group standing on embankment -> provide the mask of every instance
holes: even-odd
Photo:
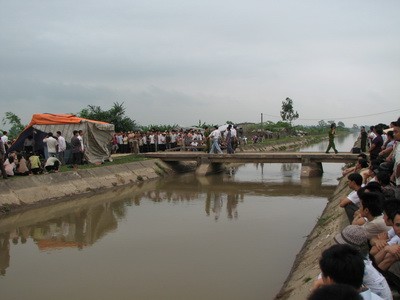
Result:
[[[327,295],[337,295],[345,293],[347,289],[363,297],[359,299],[393,299],[392,291],[400,290],[400,149],[398,145],[400,141],[400,117],[398,121],[391,122],[386,135],[380,125],[370,127],[369,135],[362,127],[360,136],[352,151],[357,152],[365,152],[369,154],[360,153],[358,161],[356,165],[343,170],[343,175],[336,190],[296,259],[295,263],[289,276],[276,299],[326,299]],[[334,299],[349,299],[338,297]]]

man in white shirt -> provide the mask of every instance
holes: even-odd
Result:
[[[214,126],[214,129],[210,134],[208,138],[209,138],[212,140],[212,144],[211,149],[209,153],[212,154],[217,154],[215,153],[223,154],[223,153],[219,145],[219,141],[221,137],[221,134],[219,130],[218,131],[218,126]]]
[[[57,150],[58,142],[53,136],[52,132],[49,132],[45,138],[44,137],[43,142],[47,145],[47,149],[48,155],[46,158],[49,157],[56,157],[57,153]]]
[[[63,165],[65,163],[64,158],[64,156],[66,148],[66,143],[65,139],[62,135],[61,131],[57,131],[58,149],[58,158]]]
[[[354,214],[359,208],[360,204],[360,200],[357,194],[357,191],[362,187],[363,177],[358,173],[352,173],[348,175],[348,186],[353,190],[348,196],[341,199],[340,202],[339,206],[345,209],[345,211],[350,223],[351,224],[354,218]]]
[[[8,132],[7,131],[3,131],[3,136],[2,134],[1,139],[3,143],[4,147],[7,152],[8,149],[8,135],[7,137]]]

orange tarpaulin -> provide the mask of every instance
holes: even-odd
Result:
[[[33,114],[31,121],[28,126],[29,127],[36,124],[46,125],[67,124],[75,124],[80,123],[83,121],[94,122],[92,123],[108,124],[108,123],[100,121],[91,120],[83,118],[81,118],[71,114],[51,114],[43,113],[41,114]]]

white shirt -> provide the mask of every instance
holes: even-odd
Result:
[[[64,137],[63,136],[59,136],[58,139],[58,148],[59,152],[62,152],[66,150],[66,142]]]
[[[359,294],[363,297],[364,300],[383,300],[382,298],[377,295],[373,293],[369,290],[369,289]]]
[[[236,129],[232,127],[231,130],[231,136],[233,137],[237,137],[237,130]]]
[[[347,197],[351,202],[357,205],[359,205],[360,201],[360,200],[357,194],[357,191],[352,191]]]
[[[4,144],[7,144],[8,140],[8,136],[7,135],[3,135],[2,137],[1,135],[1,138]]]
[[[363,279],[363,284],[371,290],[374,293],[383,299],[387,300],[391,300],[393,299],[392,295],[391,290],[384,276],[372,265],[372,261],[368,259],[364,260],[365,267]]]
[[[43,138],[43,142],[47,144],[48,152],[51,153],[56,153],[57,151],[56,147],[58,144],[57,140],[53,137]]]
[[[217,129],[214,130],[214,132],[213,130],[209,136],[214,140],[218,140],[221,136],[221,132]]]
[[[79,135],[76,137],[80,140],[81,146],[81,151],[84,151],[85,147],[84,148],[83,137],[80,135]]]

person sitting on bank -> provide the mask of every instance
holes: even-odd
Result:
[[[378,265],[382,261],[385,255],[381,251],[388,245],[392,245],[396,244],[399,239],[395,232],[393,228],[394,220],[393,220],[397,211],[400,211],[400,201],[394,198],[392,198],[383,202],[383,218],[386,225],[391,228],[386,232],[381,233],[374,237],[369,240],[371,246],[370,253],[374,258],[374,260]]]
[[[357,194],[357,191],[362,187],[363,181],[363,177],[358,173],[352,173],[348,175],[348,184],[349,188],[353,190],[351,193],[349,193],[347,197],[343,197],[340,201],[340,207],[344,208],[350,224],[352,223],[354,217],[354,213],[359,209],[360,204],[360,200]]]
[[[319,278],[314,282],[313,289],[314,290],[324,285],[339,284],[346,284],[351,286],[357,290],[364,299],[382,299],[381,297],[374,293],[367,287],[363,287],[363,282],[365,267],[364,256],[355,248],[347,244],[336,244],[323,251],[319,263],[321,274],[321,278]]]
[[[47,172],[58,172],[60,168],[61,164],[61,162],[55,157],[49,157],[46,161],[45,166],[44,166]]]
[[[27,163],[25,159],[21,153],[18,153],[17,155],[16,168],[15,175],[24,176],[26,176],[30,174],[29,168],[27,167]]]
[[[14,156],[9,156],[5,161],[3,165],[4,165],[5,170],[6,174],[6,176],[10,177],[14,176],[14,172],[16,167],[16,165],[14,161]]]
[[[392,300],[392,294],[389,286],[384,276],[374,267],[372,262],[369,258],[369,253],[368,240],[364,230],[360,226],[354,225],[347,225],[341,232],[335,236],[334,241],[338,244],[348,245],[352,246],[358,250],[362,254],[364,262],[365,268],[363,279],[363,285],[367,287],[374,293],[386,300]]]
[[[364,223],[361,227],[365,232],[368,239],[369,240],[381,233],[386,232],[391,228],[386,225],[385,221],[383,218],[382,204],[384,198],[382,193],[376,192],[372,192],[366,191],[367,187],[362,187],[364,188],[359,189],[357,193],[361,201],[359,218],[363,219]]]
[[[376,262],[381,270],[384,271],[388,270],[392,265],[400,260],[400,211],[396,211],[394,214],[393,223],[393,229],[396,235],[396,237],[391,240],[392,242],[384,247],[384,249],[382,250],[375,256]]]
[[[367,159],[362,157],[359,154],[358,159],[356,165],[352,167],[347,168],[343,170],[342,175],[345,176],[351,173],[357,172],[361,172],[360,173],[369,168],[369,163]]]
[[[36,175],[41,173],[42,171],[40,158],[37,152],[33,153],[31,153],[29,157],[29,161],[30,167],[31,172]]]

